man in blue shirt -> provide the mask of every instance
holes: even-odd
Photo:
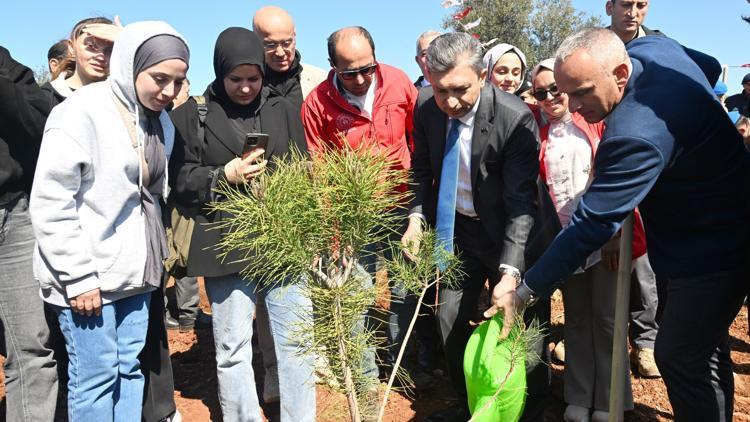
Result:
[[[743,147],[741,138],[711,91],[722,69],[714,58],[685,48],[665,37],[643,37],[628,43],[627,51],[619,38],[607,29],[591,28],[570,37],[563,42],[556,55],[555,76],[559,90],[569,95],[571,111],[577,111],[589,122],[606,121],[606,128],[596,156],[594,180],[581,200],[569,226],[558,237],[516,287],[501,283],[493,292],[493,307],[486,312],[487,316],[502,308],[510,319],[518,308],[540,296],[546,296],[575,270],[591,252],[601,247],[620,227],[627,214],[638,206],[645,224],[649,256],[660,282],[666,283],[667,296],[655,350],[656,360],[666,385],[677,421],[731,421],[733,408],[733,376],[728,344],[728,328],[736,315],[747,291],[748,255],[750,240],[750,155]]]

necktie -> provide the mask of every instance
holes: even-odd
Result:
[[[460,154],[460,146],[458,141],[461,122],[456,119],[451,119],[450,129],[447,136],[442,166],[440,183],[438,193],[438,198],[436,218],[436,233],[437,243],[436,248],[443,249],[449,253],[453,253],[453,244],[458,177]],[[445,263],[438,260],[438,267],[441,271],[445,270]]]

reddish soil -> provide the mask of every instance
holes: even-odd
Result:
[[[214,364],[213,344],[210,332],[186,333],[170,332],[170,341],[175,377],[175,398],[178,408],[187,421],[199,421],[220,420],[220,409],[216,395],[216,378]],[[729,331],[735,370],[735,407],[734,420],[750,422],[750,341],[746,308],[744,306]],[[664,384],[661,379],[646,379],[633,375],[631,379],[636,409],[626,413],[625,421],[674,421]],[[450,393],[447,389],[448,379],[436,390],[414,398],[401,393],[390,394],[385,421],[421,421],[432,412],[450,405]],[[319,385],[317,391],[317,412],[319,421],[349,421],[345,397]],[[550,421],[561,421],[564,408],[562,385],[563,365],[552,364],[552,393],[547,405],[546,419]],[[557,340],[562,336],[563,311],[561,300],[553,300],[551,334],[552,339]]]
[[[217,395],[217,386],[214,355],[214,346],[210,330],[196,330],[196,332],[184,333],[173,331],[169,333],[175,382],[175,400],[184,420],[190,422],[221,421],[221,413]],[[744,307],[730,329],[730,335],[735,374],[735,407],[734,420],[750,422],[750,339],[748,335],[747,311]],[[663,382],[659,379],[651,380],[632,376],[633,392],[636,404],[634,411],[626,413],[626,421],[669,421],[674,420]],[[446,407],[449,403],[450,392],[446,390],[448,383],[446,379],[437,390],[413,398],[401,393],[391,394],[385,420],[390,421],[421,421],[431,412]],[[317,412],[319,421],[349,421],[345,397],[324,387],[317,386]],[[564,407],[562,396],[562,372],[565,366],[552,364],[552,395],[547,405],[546,420],[555,421],[561,420]],[[561,338],[562,302],[556,299],[553,303],[551,334],[553,339]],[[208,311],[207,303],[204,296],[200,304]],[[0,398],[4,399],[4,388],[0,383]]]

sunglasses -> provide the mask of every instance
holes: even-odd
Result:
[[[532,92],[532,96],[538,101],[543,101],[547,99],[549,93],[554,97],[558,97],[561,93],[558,89],[557,84],[552,84],[546,89],[537,89]]]
[[[375,63],[374,64],[368,65],[357,69],[349,70],[342,71],[338,72],[339,76],[344,80],[354,80],[358,75],[362,75],[363,77],[372,75],[376,70],[379,64]]]

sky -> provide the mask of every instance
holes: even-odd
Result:
[[[15,0],[5,0],[3,7],[3,23],[0,27],[0,45],[9,49],[14,58],[35,70],[46,65],[46,52],[54,42],[67,36],[75,23],[81,19],[93,16],[120,17],[124,24],[141,20],[164,20],[177,29],[188,41],[191,51],[191,61],[188,75],[192,82],[191,94],[200,94],[213,78],[212,60],[213,46],[219,33],[229,26],[250,27],[254,11],[264,5],[275,4],[289,11],[297,25],[297,47],[305,61],[328,71],[326,37],[338,28],[354,25],[366,27],[373,36],[378,61],[400,67],[414,80],[420,74],[414,59],[416,37],[427,29],[441,30],[442,18],[452,10],[440,7],[441,0],[401,0],[357,1],[323,0],[317,1],[285,0],[272,2],[245,0],[176,1],[172,0],[36,0],[31,3]],[[750,36],[750,25],[739,19],[742,14],[750,15],[750,4],[745,0],[717,0],[710,2],[695,0],[651,0],[645,24],[651,28],[658,29],[685,45],[712,55],[725,65],[739,65],[750,62],[750,47],[741,42]],[[605,0],[572,0],[574,7],[588,13],[600,15],[608,23],[604,10]],[[730,68],[727,81],[730,94],[741,90],[740,80],[750,69]]]

